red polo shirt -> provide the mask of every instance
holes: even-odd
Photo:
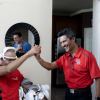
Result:
[[[67,53],[62,56],[57,60],[55,61],[57,64],[60,70],[61,69],[63,68],[63,70],[65,77],[65,82],[67,83],[68,87],[72,88],[73,89],[84,88],[91,85],[93,83],[93,79],[96,78],[100,77],[100,73],[99,68],[97,64],[96,60],[92,53],[88,52],[90,51],[85,50],[80,47],[79,48],[72,59],[71,60],[71,56],[70,53]]]
[[[2,95],[2,100],[19,100],[19,89],[20,83],[23,79],[24,78],[23,75],[18,71],[20,70],[16,70],[10,74],[5,74],[7,75],[0,76],[0,88],[2,89],[2,93],[0,95]]]

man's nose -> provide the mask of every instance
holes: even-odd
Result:
[[[11,63],[13,61],[7,61],[7,64]]]

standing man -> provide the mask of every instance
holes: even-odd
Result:
[[[16,51],[18,51],[22,53],[26,53],[27,52],[31,49],[31,45],[27,42],[22,40],[22,36],[21,32],[14,32],[13,34],[13,38],[15,42],[14,46],[16,49]]]
[[[65,29],[58,33],[58,36],[60,40],[61,46],[65,49],[67,53],[66,53],[57,60],[51,63],[49,63],[45,61],[41,58],[39,54],[36,55],[36,58],[41,65],[45,68],[49,70],[56,69],[56,68],[63,69],[65,77],[65,81],[68,86],[65,96],[65,100],[92,100],[91,88],[90,88],[93,83],[93,79],[95,79],[96,89],[96,96],[95,100],[100,100],[100,73],[99,68],[97,64],[96,60],[92,53],[88,52],[90,51],[85,50],[81,47],[77,45],[75,41],[76,41],[76,36],[75,32],[71,29]]]

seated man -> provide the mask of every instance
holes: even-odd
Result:
[[[21,32],[14,32],[13,34],[13,38],[15,42],[14,46],[16,49],[16,51],[18,51],[22,53],[26,53],[27,52],[31,49],[31,45],[27,42],[22,40],[22,36]]]
[[[2,100],[19,100],[19,95],[18,90],[19,92],[20,83],[23,81],[24,77],[23,76],[17,68],[16,70],[10,73],[0,76],[0,87],[2,90],[1,97],[2,95]],[[2,57],[4,59],[0,59],[4,62],[2,64],[4,65],[0,67],[2,67],[7,66],[15,61],[17,57],[16,55],[16,51],[14,47],[7,47],[3,50]],[[28,86],[24,84],[24,85],[21,86],[26,89],[27,89],[27,88],[29,85]],[[34,92],[36,92],[38,91],[34,89]],[[46,100],[44,98],[40,100]],[[18,59],[20,59],[19,57]],[[19,62],[20,64],[20,61]]]

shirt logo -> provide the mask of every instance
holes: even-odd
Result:
[[[76,62],[79,66],[81,61],[80,60],[80,59],[76,59]]]
[[[14,78],[10,78],[13,80],[18,80],[18,77]]]

